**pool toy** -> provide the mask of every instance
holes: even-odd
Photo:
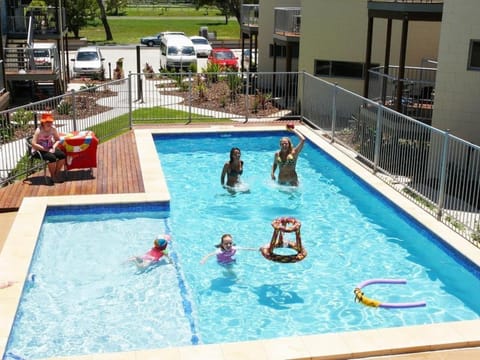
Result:
[[[358,284],[354,291],[355,297],[355,301],[371,307],[392,308],[404,308],[421,307],[426,306],[426,302],[422,301],[415,302],[395,303],[388,303],[366,297],[362,291],[363,287],[373,284],[405,284],[408,282],[404,279],[370,279]]]
[[[271,225],[274,229],[270,243],[260,248],[262,255],[268,260],[283,263],[293,263],[301,261],[307,256],[307,252],[302,244],[300,232],[301,223],[296,219],[292,217],[282,217],[274,220]],[[288,248],[294,250],[295,254],[278,254],[273,251],[278,248]],[[284,233],[291,233],[295,231],[295,242],[287,241],[284,237]]]

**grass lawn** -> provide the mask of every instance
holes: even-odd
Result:
[[[187,36],[198,35],[200,27],[207,26],[209,32],[216,32],[217,38],[223,40],[240,38],[240,28],[236,18],[230,18],[226,25],[224,17],[218,16],[218,11],[209,10],[209,16],[205,16],[201,9],[198,15],[178,15],[182,12],[175,12],[176,15],[172,16],[173,11],[170,7],[168,11],[168,16],[159,15],[157,10],[145,12],[145,6],[137,11],[133,11],[129,7],[128,16],[108,17],[108,22],[113,35],[113,41],[106,42],[105,31],[100,21],[97,20],[95,23],[80,30],[80,37],[86,37],[88,41],[100,44],[139,44],[140,37],[150,36],[162,31],[184,31]],[[190,10],[187,14],[193,14]]]

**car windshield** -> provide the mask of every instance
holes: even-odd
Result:
[[[234,54],[231,52],[224,51],[220,52],[216,52],[215,55],[218,59],[232,59],[234,58]]]
[[[34,49],[34,51],[33,52],[35,57],[49,57],[49,53],[47,49]]]
[[[170,46],[168,49],[168,54],[171,55],[194,55],[195,53],[194,48],[192,47],[182,47]]]
[[[87,61],[98,60],[99,58],[98,54],[95,52],[79,52],[77,55],[77,60],[82,61]]]
[[[208,45],[208,41],[205,39],[191,39],[194,44],[199,45]]]

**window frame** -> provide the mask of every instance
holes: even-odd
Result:
[[[469,49],[468,60],[467,66],[467,70],[474,71],[480,71],[480,40],[478,39],[472,39],[470,40]],[[476,64],[472,64],[473,57],[477,58],[475,60]]]

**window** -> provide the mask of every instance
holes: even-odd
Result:
[[[480,40],[471,40],[470,43],[469,56],[468,61],[468,65],[467,69],[470,70],[480,70]]]
[[[270,44],[269,49],[269,56],[274,58],[274,54],[276,57],[286,57],[287,55],[287,47],[283,45],[278,45]],[[298,58],[299,54],[299,48],[297,44],[296,46],[292,46],[291,50],[291,54],[292,58]],[[274,52],[274,48],[275,50],[275,55]]]
[[[364,63],[356,62],[337,61],[327,60],[315,60],[314,71],[315,76],[332,77],[342,77],[362,79],[364,78]],[[378,64],[372,64],[372,67],[378,66]]]

